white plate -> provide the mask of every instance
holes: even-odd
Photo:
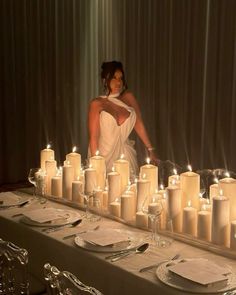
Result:
[[[158,267],[156,271],[156,275],[160,281],[169,286],[179,290],[191,293],[203,293],[207,294],[212,293],[219,293],[229,291],[235,288],[236,288],[236,274],[232,273],[226,276],[229,279],[223,282],[215,283],[211,285],[205,286],[192,282],[177,275],[176,275],[167,269],[169,268],[166,266],[169,262],[165,262]]]
[[[54,209],[58,211],[58,213],[66,214],[69,216],[66,218],[53,220],[49,222],[41,223],[34,221],[29,218],[25,216],[24,216],[19,220],[22,222],[28,225],[35,226],[43,227],[60,226],[73,223],[74,222],[78,220],[82,219],[80,214],[78,212],[70,210],[62,209]]]
[[[136,233],[118,229],[114,229],[114,231],[115,231],[127,234],[129,237],[129,241],[126,242],[116,246],[100,246],[92,244],[89,243],[83,240],[79,235],[76,237],[75,238],[75,244],[81,248],[82,248],[86,250],[95,252],[112,253],[124,250],[127,250],[135,248],[143,242],[143,237],[141,237]]]
[[[0,196],[0,208],[6,208],[19,206],[23,204],[29,200],[31,198],[28,196],[21,196],[11,192],[7,192],[5,193],[1,193]]]

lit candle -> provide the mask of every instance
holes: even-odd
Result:
[[[174,167],[173,171],[173,175],[169,176],[168,179],[168,185],[169,187],[173,185],[179,187],[180,187],[180,177],[177,173],[177,171]]]
[[[199,209],[202,210],[203,206],[207,204],[208,203],[208,199],[201,196],[203,195],[199,194]]]
[[[230,249],[231,249],[235,251],[236,251],[236,220],[235,220],[231,222],[230,238]]]
[[[210,200],[212,200],[212,198],[219,195],[219,184],[218,184],[219,182],[217,178],[214,179],[215,183],[211,185],[210,186],[209,188]]]
[[[119,159],[114,162],[114,165],[115,171],[119,173],[121,178],[120,183],[120,191],[123,192],[125,191],[128,184],[130,172],[129,162],[128,161],[124,159],[124,155],[122,154]]]
[[[121,205],[119,201],[118,200],[117,198],[114,202],[110,203],[110,211],[111,215],[115,216],[116,217],[120,218],[121,212]]]
[[[174,186],[172,185],[167,187],[167,208],[168,218],[172,221],[173,231],[176,232],[181,232],[182,230],[182,206],[181,202],[182,198],[182,193],[181,189],[177,186]]]
[[[121,218],[126,221],[130,221],[134,219],[136,211],[135,196],[134,192],[130,191],[129,192],[125,192],[121,197]]]
[[[45,163],[46,179],[46,193],[47,195],[51,195],[51,181],[52,177],[56,176],[57,170],[57,162],[54,160],[46,160]]]
[[[81,165],[81,156],[78,152],[77,154],[76,149],[78,148],[74,147],[73,146],[72,152],[66,155],[66,161],[69,161],[71,166],[73,167],[75,172],[74,177],[75,177],[74,180],[77,180],[80,175]]]
[[[144,165],[140,167],[140,173],[141,179],[144,174],[146,175],[146,179],[150,181],[150,194],[154,194],[156,190],[158,187],[158,167],[151,164],[150,165],[150,160],[151,159],[147,158],[147,164]]]
[[[62,169],[62,186],[63,198],[70,200],[72,200],[72,182],[74,179],[74,168],[70,165],[64,165]]]
[[[199,208],[199,203],[200,183],[200,175],[191,171],[191,167],[189,164],[189,167],[188,167],[190,171],[185,172],[180,174],[180,188],[181,188],[183,192],[182,197],[182,206],[184,207],[189,203],[187,202],[191,201],[191,205],[198,210]]]
[[[147,228],[148,226],[148,215],[146,214],[141,211],[140,211],[136,213],[136,226],[142,228]]]
[[[166,193],[167,193],[165,189],[164,190],[164,185],[162,184],[160,184],[160,189],[155,191],[155,193],[157,193],[163,197],[161,198],[165,198],[166,197]]]
[[[84,204],[83,189],[83,184],[82,182],[78,180],[74,180],[72,183],[72,201],[76,203],[83,204]]]
[[[226,177],[226,178],[219,180],[219,189],[223,191],[223,195],[229,199],[230,205],[230,221],[236,220],[236,179],[230,178],[231,177]]]
[[[45,161],[50,160],[54,160],[54,151],[51,149],[49,148],[52,147],[48,144],[46,148],[46,149],[41,150],[40,155],[41,169],[45,170]]]
[[[145,176],[144,174],[142,179],[141,177],[137,182],[137,207],[136,211],[140,211],[142,210],[142,206],[145,199],[147,197],[150,195],[150,181],[145,178]]]
[[[96,181],[97,179],[96,171],[90,164],[90,167],[84,170],[85,182],[85,186],[84,191],[85,189],[85,194],[89,194],[93,192],[95,189],[97,185]]]
[[[219,245],[229,246],[229,233],[230,227],[229,229],[230,206],[229,199],[222,195],[223,191],[220,191],[220,195],[213,198],[212,215],[212,230],[211,232],[212,242]]]
[[[106,168],[105,159],[103,156],[99,155],[99,151],[97,151],[95,156],[94,156],[89,159],[90,163],[95,170],[96,170],[97,180],[97,185],[102,189],[106,188],[105,187],[106,172]]]
[[[113,172],[108,173],[107,177],[108,181],[108,204],[114,201],[119,197],[120,197],[121,193],[121,187],[120,183],[121,181],[121,177],[119,173],[115,171],[111,171]]]
[[[202,208],[203,210],[198,212],[198,216],[197,231],[197,236],[200,240],[201,239],[208,241],[211,241],[211,212],[204,210],[205,209],[204,204]]]
[[[62,177],[59,175],[52,177],[51,182],[51,195],[54,196],[58,197],[62,197]]]
[[[183,232],[190,235],[195,236],[197,235],[197,212],[196,208],[192,207],[191,206],[191,201],[189,201],[188,206],[183,209]]]

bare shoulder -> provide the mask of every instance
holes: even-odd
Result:
[[[133,107],[137,105],[137,101],[134,95],[131,91],[126,91],[122,94],[121,99],[121,100],[127,104],[127,105],[132,106],[133,106]]]
[[[94,98],[90,101],[89,106],[90,110],[96,111],[100,111],[103,105],[103,99],[101,97],[98,97]]]

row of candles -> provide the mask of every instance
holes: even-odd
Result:
[[[108,210],[110,214],[123,219],[128,222],[135,220],[138,227],[144,228],[148,227],[148,216],[142,212],[142,206],[145,198],[150,196],[150,208],[155,205],[155,198],[158,197],[161,201],[163,205],[163,209],[161,217],[161,228],[164,230],[166,226],[167,220],[171,220],[174,232],[184,233],[219,245],[223,245],[236,251],[236,180],[232,178],[228,177],[222,179],[217,183],[210,186],[210,199],[203,198],[200,193],[200,175],[192,171],[190,166],[188,171],[178,175],[176,170],[168,179],[168,187],[158,190],[158,167],[150,164],[147,159],[147,164],[140,167],[140,172],[139,177],[132,185],[129,181],[129,162],[122,156],[114,162],[114,170],[106,174],[105,158],[98,154],[89,159],[90,163],[89,168],[81,170],[81,156],[74,147],[72,152],[66,155],[66,159],[62,168],[58,170],[56,161],[54,159],[54,151],[48,147],[41,151],[41,168],[46,174],[46,194],[61,197],[82,204],[84,201],[83,194],[93,194],[93,198],[90,199],[90,206],[96,206],[98,200],[104,210]]]

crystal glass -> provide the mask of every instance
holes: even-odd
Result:
[[[37,179],[39,171],[40,171],[40,168],[31,168],[29,172],[28,177],[29,182],[33,184],[34,186],[33,196],[37,196],[36,195]]]
[[[45,203],[46,201],[47,200],[43,197],[45,196],[46,183],[45,178],[46,180],[46,175],[44,171],[40,168],[31,168],[29,172],[28,177],[29,182],[33,184],[34,185],[34,189],[33,196],[38,199],[39,202],[41,203]]]
[[[87,193],[83,195],[84,199],[85,211],[85,218],[88,220],[93,222],[96,221],[100,220],[101,218],[100,216],[92,214],[96,211],[97,212],[99,212],[101,209],[101,203],[99,199],[95,198],[95,194],[94,191],[92,192],[87,192]]]

